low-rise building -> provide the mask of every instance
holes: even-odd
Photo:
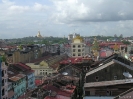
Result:
[[[48,66],[48,62],[47,64],[45,61],[41,61],[43,62],[39,62],[41,63],[36,65],[35,63],[26,63],[26,65],[30,66],[35,72],[35,76],[37,76],[41,75],[46,76],[50,74],[50,76],[53,72],[53,69]]]
[[[62,54],[62,55],[51,56],[42,58],[42,59],[35,61],[34,61],[31,63],[26,63],[26,65],[30,66],[35,72],[35,76],[46,76],[50,75],[55,71],[56,71],[59,66],[59,62],[67,57],[67,55],[66,54]]]
[[[26,87],[28,90],[36,88],[35,87],[35,81],[34,70],[30,69],[32,68],[23,63],[16,63],[18,64],[13,64],[11,67],[18,71],[18,72],[26,75]]]
[[[17,99],[19,96],[23,95],[26,91],[26,75],[22,74],[17,74],[17,75],[10,77],[9,80],[12,84],[13,90],[14,90],[14,94],[13,99]]]
[[[117,54],[113,54],[104,60],[99,63],[96,67],[92,69],[87,73],[86,74],[85,78],[85,82],[84,86],[85,96],[116,96],[121,93],[129,89],[132,85],[133,79],[132,80],[133,70],[132,63],[128,60],[123,57],[122,57]]]

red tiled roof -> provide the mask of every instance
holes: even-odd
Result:
[[[72,98],[60,95],[58,95],[55,97],[47,96],[43,99],[70,99]]]
[[[100,51],[99,56],[102,57],[102,58],[111,56],[113,53],[113,51],[111,50],[104,50],[104,49]]]
[[[36,79],[35,81],[35,85],[38,86],[42,84],[42,80],[40,79]]]
[[[82,62],[83,57],[82,59],[82,57],[79,57],[75,58],[69,58],[60,62],[60,64],[67,64],[72,63],[73,64],[77,63]]]
[[[67,97],[71,97],[71,94],[72,96],[74,89],[75,91],[76,86],[73,86],[71,90],[67,91],[69,90],[62,90],[54,86],[50,85],[46,85],[45,87],[44,85],[44,89],[48,89],[49,90],[54,91],[59,95],[66,96]],[[66,86],[66,88],[70,87],[71,86]]]
[[[28,74],[36,72],[33,70],[28,70],[26,73]]]
[[[21,66],[28,70],[30,70],[32,68],[28,66],[27,65],[20,62],[16,64],[20,64],[18,65]]]
[[[118,44],[117,45],[119,49],[122,45],[122,47],[126,47],[126,45],[122,44],[124,45]],[[115,45],[109,45],[110,48],[114,48]]]
[[[102,45],[113,45],[118,44],[123,45],[123,43],[121,42],[103,42],[99,44]]]

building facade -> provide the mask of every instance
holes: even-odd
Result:
[[[7,65],[6,67],[5,62],[1,62],[1,81],[0,79],[1,83],[1,99],[8,99],[8,80],[7,69]]]
[[[82,38],[80,36],[76,36],[73,40],[73,42],[71,44],[71,52],[72,52],[71,56],[74,57],[81,57],[85,55],[85,45]]]
[[[17,75],[9,78],[10,82],[12,82],[12,86],[14,91],[14,95],[12,99],[16,99],[20,96],[24,94],[26,91],[26,75],[22,74],[17,74]]]
[[[48,66],[48,62],[47,64],[45,61],[41,61],[43,62],[39,62],[41,63],[37,65],[33,63],[27,63],[26,65],[30,66],[35,72],[35,76],[40,76],[38,75],[44,76],[51,75],[53,73],[53,69]]]
[[[27,84],[27,88],[28,90],[36,88],[35,87],[35,77],[34,72],[29,72],[31,73],[27,74],[27,80],[28,78]]]

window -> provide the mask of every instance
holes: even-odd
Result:
[[[95,78],[97,82],[99,79],[99,77],[97,76]]]
[[[75,56],[75,54],[72,55]]]
[[[2,96],[3,96],[5,92],[3,88],[2,91]]]
[[[78,45],[78,49],[79,48],[82,46]]]
[[[114,76],[115,81],[117,78],[117,76]]]
[[[73,45],[73,48],[75,48],[75,45]]]
[[[75,52],[75,49],[73,49],[73,52]]]
[[[33,83],[33,82],[34,81],[30,82],[30,85],[34,84]]]
[[[2,81],[2,86],[4,86],[4,78]]]
[[[112,96],[111,91],[107,90],[107,96],[111,96],[111,94]]]
[[[81,56],[81,54],[78,54],[78,56]]]
[[[2,77],[4,77],[4,70],[2,70]]]
[[[78,49],[78,52],[81,52],[81,49]]]

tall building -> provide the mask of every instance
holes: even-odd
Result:
[[[73,38],[73,34],[69,34],[68,36],[68,40],[70,40],[70,42]]]
[[[1,90],[0,91],[1,91],[0,95],[1,93],[0,98],[1,99],[8,99],[8,80],[7,69],[7,65],[6,67],[5,62],[2,62],[2,57],[0,60],[0,68],[1,66],[0,70],[1,68],[0,73],[1,71],[0,75],[0,79],[1,83],[0,81],[1,86],[0,84]]]
[[[74,57],[83,57],[85,54],[85,45],[83,41],[83,38],[78,35],[73,39],[73,42],[71,44],[71,54],[72,52],[71,56]]]

